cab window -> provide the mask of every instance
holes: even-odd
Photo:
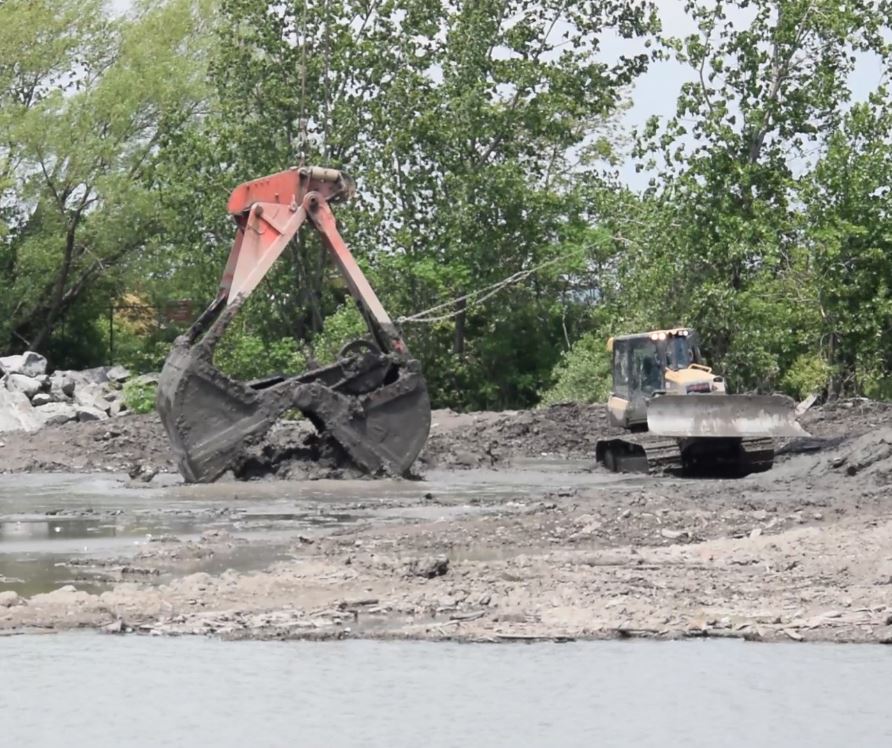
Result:
[[[613,389],[614,393],[624,398],[628,398],[629,390],[629,355],[628,357],[629,348],[628,341],[615,341],[613,349]]]
[[[662,365],[657,343],[649,339],[634,340],[631,350],[630,374],[632,391],[649,397],[654,391],[664,389]]]

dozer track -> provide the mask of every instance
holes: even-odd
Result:
[[[613,472],[634,473],[644,473],[654,475],[669,474],[714,476],[741,475],[768,470],[772,467],[775,453],[773,440],[768,438],[713,438],[699,437],[678,439],[645,432],[637,434],[626,434],[599,441],[596,448],[596,461]]]

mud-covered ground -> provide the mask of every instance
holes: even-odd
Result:
[[[772,471],[740,479],[615,476],[592,466],[594,443],[605,427],[601,407],[565,406],[516,413],[434,414],[431,437],[418,466],[419,480],[360,480],[332,465],[316,474],[296,464],[278,466],[279,477],[311,476],[321,480],[226,481],[210,486],[178,485],[162,430],[153,417],[123,417],[110,422],[69,425],[26,436],[0,435],[0,501],[0,591],[0,632],[87,627],[162,633],[205,633],[237,638],[413,637],[503,641],[548,638],[728,636],[767,640],[892,641],[892,404],[850,401],[810,410],[801,421],[822,443],[789,445]]]

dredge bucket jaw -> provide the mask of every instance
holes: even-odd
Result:
[[[647,402],[647,417],[648,429],[652,434],[681,438],[718,437],[751,438],[772,438],[809,436],[796,420],[795,405],[792,399],[784,396],[703,394],[681,396],[665,395],[656,397]]]
[[[430,425],[430,400],[419,362],[411,357],[401,337],[338,232],[330,204],[349,198],[355,188],[351,179],[338,170],[308,167],[286,171],[239,185],[230,196],[229,208],[238,228],[216,299],[184,335],[177,339],[161,372],[156,404],[184,479],[193,482],[212,482],[225,471],[238,466],[248,447],[260,439],[286,411],[300,410],[323,435],[335,441],[356,465],[369,473],[406,474],[426,442]],[[213,352],[227,325],[304,223],[312,224],[343,277],[368,326],[370,341],[363,339],[346,345],[337,363],[290,377],[274,376],[251,384],[232,379],[213,366]]]
[[[213,365],[213,347],[235,307],[227,310],[202,342],[190,342],[189,334],[176,340],[160,376],[157,400],[158,411],[167,432],[182,475],[188,482],[209,482],[239,464],[248,446],[265,434],[286,411],[298,409],[313,422],[320,433],[334,440],[357,466],[370,473],[405,475],[425,444],[430,426],[430,401],[418,362],[368,348],[365,352],[341,358],[337,363],[292,377],[273,377],[253,384],[229,378]]]

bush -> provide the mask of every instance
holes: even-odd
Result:
[[[356,306],[352,302],[339,307],[337,311],[325,319],[322,331],[313,337],[313,353],[318,362],[323,364],[332,363],[337,360],[339,350],[345,343],[368,335],[368,329]]]
[[[821,355],[809,354],[804,354],[797,357],[791,366],[784,375],[781,381],[781,385],[785,392],[800,400],[815,392],[821,392],[826,389],[832,374],[832,368]]]
[[[123,400],[128,409],[133,413],[142,414],[150,412],[155,409],[155,405],[157,386],[154,382],[141,381],[137,377],[126,382],[123,387]]]
[[[545,405],[570,401],[591,403],[605,401],[609,394],[611,386],[610,365],[610,356],[606,349],[606,339],[602,334],[593,332],[585,335],[575,342],[570,350],[564,353],[560,361],[554,368],[552,374],[554,384],[541,394],[541,403]]]
[[[290,338],[283,338],[266,343],[260,335],[247,332],[243,330],[232,333],[227,331],[215,352],[215,364],[225,373],[239,380],[251,380],[278,373],[287,374],[302,371],[305,367],[306,362],[295,341]]]

